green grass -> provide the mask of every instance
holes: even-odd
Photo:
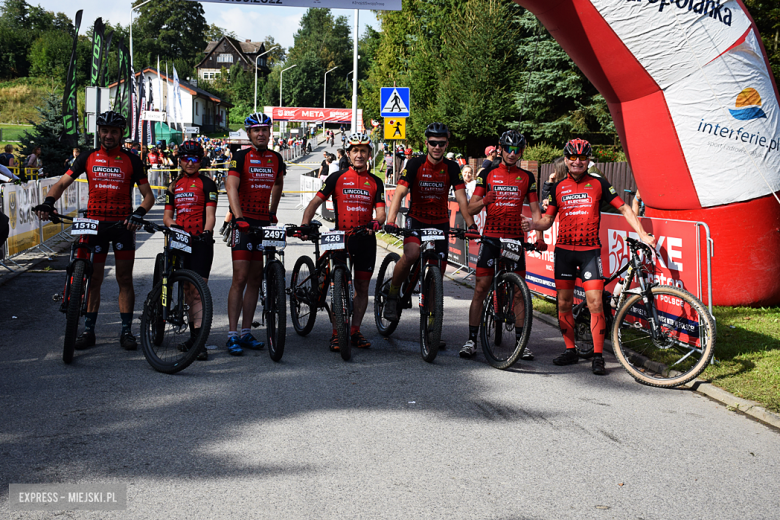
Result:
[[[739,397],[759,402],[773,412],[780,413],[780,307],[762,308],[728,307],[715,307],[713,311],[717,324],[717,333],[715,355],[718,363],[709,367],[701,377]]]
[[[32,125],[22,125],[4,124],[0,124],[0,130],[2,130],[2,138],[1,142],[3,147],[10,142],[19,141],[21,136],[24,132],[33,129]]]
[[[715,355],[717,363],[709,366],[699,378],[709,382],[739,397],[757,402],[769,410],[780,414],[780,307],[762,308],[730,307],[714,307],[713,312],[717,325]],[[557,318],[556,304],[535,296],[533,304],[535,310]]]

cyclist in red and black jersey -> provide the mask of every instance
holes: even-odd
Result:
[[[504,133],[499,140],[501,163],[496,167],[491,166],[483,170],[478,179],[476,188],[469,204],[469,212],[474,216],[486,208],[486,219],[483,232],[484,237],[524,240],[526,231],[530,229],[528,219],[522,215],[524,201],[528,200],[534,218],[538,220],[541,216],[538,202],[536,181],[533,174],[516,166],[527,145],[525,137],[517,131],[511,130]],[[476,284],[469,312],[469,338],[460,351],[460,357],[471,358],[475,353],[483,302],[490,288],[495,273],[494,264],[500,257],[500,247],[488,241],[481,241],[476,272]],[[515,306],[516,324],[522,324],[526,312],[521,294],[515,294]],[[514,266],[513,271],[524,278],[526,273],[524,254]],[[523,352],[523,359],[528,360],[534,359],[530,349],[526,348]],[[523,333],[522,327],[515,326],[516,338],[520,339]]]
[[[63,193],[81,174],[86,173],[89,189],[87,217],[99,221],[98,234],[89,237],[89,242],[94,248],[93,265],[84,331],[76,340],[76,349],[83,349],[96,344],[94,329],[100,303],[100,293],[109,243],[113,245],[116,267],[116,277],[119,287],[119,307],[122,324],[119,345],[128,350],[136,350],[137,342],[131,331],[131,327],[134,305],[134,291],[132,273],[135,255],[135,231],[140,228],[140,221],[154,203],[154,198],[141,162],[137,156],[121,148],[121,140],[126,124],[125,117],[109,110],[97,117],[98,134],[101,145],[99,149],[80,154],[71,167],[50,190],[42,206],[47,209],[37,212],[39,217],[47,221],[55,202]],[[132,204],[132,191],[135,184],[144,198],[142,204],[133,211]]]
[[[556,213],[560,213],[558,235],[556,241],[554,273],[556,282],[559,324],[566,346],[566,352],[553,360],[556,365],[577,364],[578,358],[574,341],[573,295],[576,276],[581,278],[591,316],[591,330],[594,344],[593,373],[597,375],[606,375],[606,370],[602,354],[606,330],[602,297],[604,282],[602,270],[599,234],[601,206],[609,204],[616,208],[645,243],[655,246],[656,239],[646,233],[630,206],[625,204],[607,180],[587,173],[591,148],[586,140],[574,139],[565,144],[564,153],[568,175],[552,187],[548,207],[541,219],[534,218],[533,229],[543,231],[552,226]]]
[[[388,223],[384,228],[391,233],[398,230],[395,221],[403,200],[407,194],[411,193],[411,203],[406,219],[406,229],[438,228],[449,232],[449,222],[448,199],[451,186],[470,233],[475,237],[479,236],[473,217],[469,214],[465,186],[457,162],[444,158],[450,133],[446,125],[437,122],[429,125],[424,133],[427,139],[427,156],[410,159],[402,172],[388,212]],[[420,239],[417,235],[404,238],[404,252],[395,267],[384,312],[384,318],[389,321],[399,321],[397,302],[401,286],[420,254]],[[441,272],[445,273],[448,254],[448,241],[441,241],[436,244],[437,252],[443,262]]]
[[[263,273],[263,250],[259,239],[254,239],[247,232],[251,226],[267,226],[277,223],[276,212],[282,192],[286,167],[281,155],[267,148],[271,134],[272,119],[263,113],[253,113],[245,119],[245,128],[253,147],[235,153],[230,163],[226,185],[226,189],[235,227],[232,239],[233,278],[228,297],[228,309],[229,327],[227,347],[231,355],[242,355],[243,347],[257,350],[263,348],[264,344],[253,337],[251,328]],[[239,335],[238,326],[239,315],[242,315],[242,328]]]
[[[369,173],[367,166],[373,147],[367,134],[351,134],[347,142],[347,153],[352,166],[329,176],[321,189],[307,206],[302,219],[302,226],[308,225],[315,214],[317,209],[328,197],[332,197],[336,219],[336,229],[349,231],[356,227],[370,225],[374,232],[380,229],[385,220],[386,214],[384,195],[384,184],[379,178]],[[350,334],[351,344],[359,348],[368,348],[370,344],[359,330],[367,307],[369,283],[375,265],[376,255],[376,237],[372,232],[370,235],[352,236],[348,239],[347,248],[354,267],[354,309]],[[339,351],[336,329],[334,325],[330,346],[332,351]]]
[[[178,156],[181,170],[178,176],[170,185],[166,191],[166,200],[164,216],[164,225],[171,227],[179,227],[199,239],[192,242],[191,253],[184,255],[184,268],[193,270],[207,282],[212,264],[214,252],[213,232],[216,220],[216,211],[218,199],[218,191],[214,181],[199,172],[205,151],[197,141],[190,140],[184,142],[179,148]],[[185,299],[189,308],[191,337],[180,346],[183,351],[192,347],[199,333],[202,305],[199,292],[193,290],[188,283],[185,289]],[[197,355],[197,360],[208,360],[208,355],[204,347]]]

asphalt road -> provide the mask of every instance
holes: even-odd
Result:
[[[265,350],[232,358],[224,348],[227,330],[226,297],[231,275],[229,250],[219,243],[210,282],[215,311],[211,357],[172,377],[152,371],[140,352],[123,352],[117,343],[120,325],[112,271],[105,282],[96,347],[78,353],[70,367],[60,361],[64,320],[51,296],[61,290],[65,260],[61,255],[49,265],[53,271],[25,273],[0,286],[0,462],[2,513],[12,518],[49,518],[55,514],[10,511],[7,483],[127,483],[129,504],[125,512],[57,512],[57,518],[423,518],[574,519],[777,518],[780,492],[780,434],[688,390],[660,390],[636,384],[611,357],[607,357],[608,377],[592,376],[588,363],[558,368],[550,362],[564,347],[558,330],[535,321],[530,344],[537,358],[502,372],[488,366],[481,354],[474,360],[460,360],[456,351],[466,338],[469,288],[446,281],[444,338],[450,346],[430,365],[419,357],[417,316],[408,310],[390,340],[377,335],[371,315],[373,300],[363,330],[374,346],[356,352],[348,364],[327,348],[331,329],[322,311],[311,334],[303,339],[289,327],[283,361],[274,364]],[[162,236],[139,233],[136,269],[136,318],[150,286],[153,258],[161,248]],[[280,221],[299,223],[298,197],[287,195],[280,204]],[[288,275],[298,255],[311,253],[314,247],[292,240],[285,253]],[[296,191],[302,167],[291,168],[286,187]],[[223,196],[218,214],[224,215],[226,201]],[[377,266],[386,252],[379,248]],[[162,218],[158,207],[150,217]]]

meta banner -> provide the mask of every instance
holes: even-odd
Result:
[[[310,108],[288,107],[275,107],[265,106],[265,113],[270,114],[274,121],[326,122],[333,123],[350,123],[352,116],[352,109],[332,109]],[[362,109],[358,109],[358,124],[361,130],[363,129],[363,113]]]
[[[188,0],[191,1],[201,1],[234,5],[290,7],[322,8],[345,9],[380,10],[391,11],[400,11],[402,8],[402,0]]]

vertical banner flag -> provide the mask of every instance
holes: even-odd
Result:
[[[140,82],[139,87],[139,99],[138,122],[138,140],[143,146],[148,144],[145,139],[143,112],[145,109],[145,77],[142,72],[139,79]]]
[[[160,65],[159,56],[158,54],[157,61],[157,75],[158,97],[157,104],[156,108],[161,111],[165,111],[163,100],[162,78],[160,70]]]
[[[105,38],[105,44],[104,49],[101,53],[101,64],[104,62],[103,57],[105,57],[105,67],[101,67],[100,73],[99,75],[98,86],[103,87],[107,86],[108,79],[107,69],[108,71],[108,57],[110,50],[111,43],[114,32],[115,31],[111,31]]]
[[[78,36],[82,15],[82,10],[78,10],[75,19],[75,27],[71,57],[66,77],[65,88],[62,105],[63,123],[64,128],[63,137],[69,141],[70,146],[76,146],[78,138],[78,118],[77,107],[76,84],[76,68],[75,64],[77,47]]]
[[[137,127],[138,109],[137,105],[138,101],[138,94],[137,83],[132,65],[130,63],[130,79],[131,89],[129,94],[130,96],[130,119],[131,123],[130,128],[130,138],[134,141],[138,141],[137,136]]]
[[[170,129],[171,122],[175,120],[175,114],[173,110],[172,94],[171,89],[168,82],[169,81],[168,70],[168,65],[166,60],[165,83],[166,98],[167,124]]]
[[[174,64],[173,69],[173,79],[174,77],[173,90],[174,97],[173,101],[174,109],[176,116],[176,121],[180,126],[180,128],[183,132],[183,112],[181,100],[181,93],[179,79],[176,69]]]
[[[104,38],[104,25],[101,17],[95,20],[93,34],[92,57],[92,61],[90,81],[90,86],[99,86],[98,80],[102,69],[102,58]]]
[[[117,46],[118,48],[118,61],[117,84],[117,88],[114,105],[116,111],[128,118],[129,114],[127,103],[129,95],[129,58],[126,47],[122,41],[119,41]]]

